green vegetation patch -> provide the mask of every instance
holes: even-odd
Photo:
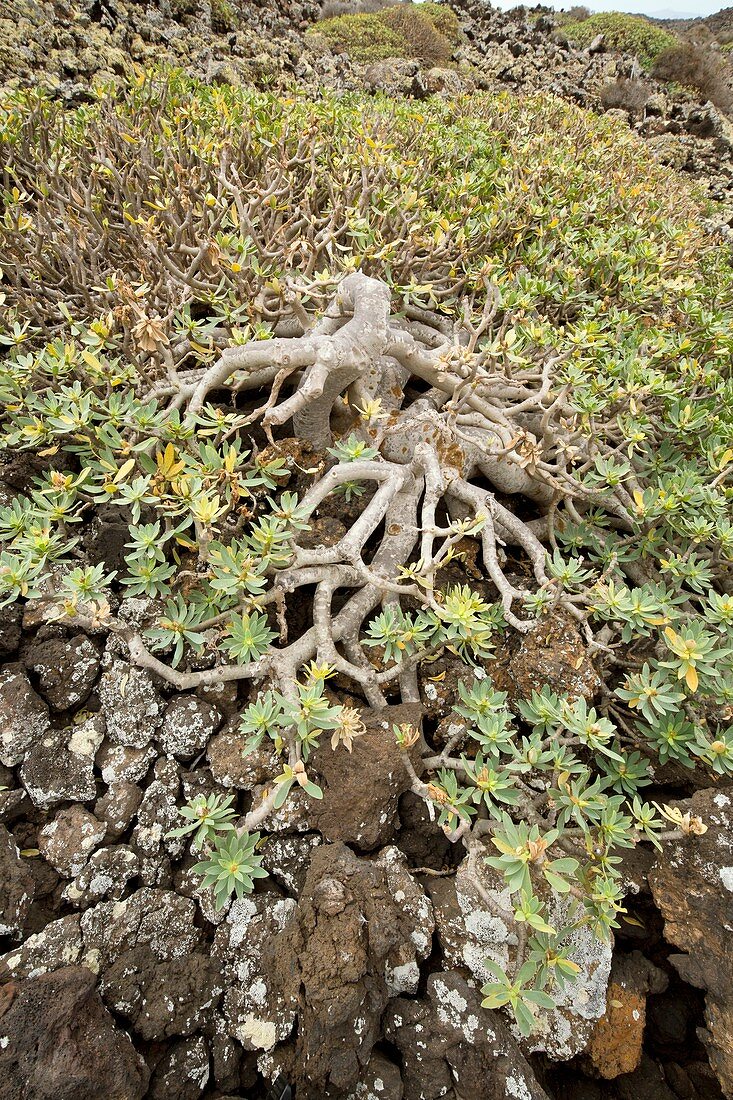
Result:
[[[456,44],[460,38],[460,21],[455,11],[446,4],[437,2],[433,0],[426,0],[420,6],[420,13],[429,19],[437,30],[447,38],[451,43]]]
[[[403,35],[392,28],[375,14],[357,14],[338,16],[321,22],[309,32],[324,35],[335,52],[346,52],[356,61],[368,62],[398,56],[406,56],[407,44]]]
[[[450,58],[453,47],[460,36],[458,20],[452,9],[438,3],[398,4],[373,14],[342,15],[319,22],[311,31],[324,35],[335,50],[346,52],[356,61],[367,62],[396,56],[415,57],[430,63],[446,63]]]
[[[595,14],[584,20],[564,25],[563,30],[567,37],[582,47],[587,47],[598,34],[602,33],[608,48],[636,55],[643,66],[649,70],[661,52],[679,43],[677,37],[658,27],[640,17],[617,12]]]

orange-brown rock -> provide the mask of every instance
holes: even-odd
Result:
[[[608,989],[606,1014],[596,1023],[586,1053],[596,1071],[602,1078],[610,1080],[620,1075],[633,1072],[641,1060],[643,1035],[646,1016],[646,999],[644,995],[612,982]]]

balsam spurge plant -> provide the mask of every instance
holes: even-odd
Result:
[[[609,938],[624,909],[620,851],[706,826],[659,804],[652,787],[660,765],[733,775],[732,272],[724,251],[704,234],[691,193],[650,162],[629,131],[546,97],[523,102],[477,95],[458,103],[324,97],[316,103],[198,84],[164,73],[69,113],[35,93],[18,93],[0,107],[4,210],[0,224],[2,448],[34,456],[33,481],[0,507],[0,600],[43,606],[62,623],[115,636],[131,661],[181,692],[237,682],[242,752],[274,751],[280,761],[259,800],[241,807],[230,796],[197,796],[183,811],[177,835],[191,839],[201,880],[220,906],[254,887],[271,814],[286,812],[295,791],[320,799],[317,751],[349,752],[365,738],[364,711],[420,701],[433,661],[447,652],[466,663],[454,700],[455,734],[439,744],[428,726],[396,725],[394,733],[412,784],[437,826],[496,878],[497,894],[485,897],[512,934],[509,965],[487,964],[486,1006],[509,1008],[524,1034],[577,972],[569,937],[581,925]],[[601,684],[589,694],[558,693],[540,679],[527,698],[499,688],[490,674],[496,653],[560,622],[572,623]],[[85,537],[91,518],[105,514],[128,526],[124,552],[115,567],[89,557]],[[470,544],[479,547],[473,574],[465,564]],[[344,521],[324,536],[323,516]]]

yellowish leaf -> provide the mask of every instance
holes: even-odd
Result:
[[[697,690],[699,682],[699,678],[696,670],[693,665],[689,665],[685,674],[685,681],[689,689],[693,692]]]
[[[94,370],[99,373],[102,373],[104,368],[98,358],[91,352],[87,348],[81,351],[81,358]]]
[[[123,480],[134,468],[136,463],[134,458],[129,459],[122,465],[114,478],[114,482],[117,483]]]

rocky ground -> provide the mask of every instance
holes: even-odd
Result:
[[[295,798],[270,822],[264,864],[271,875],[255,894],[218,913],[191,873],[195,857],[186,841],[168,836],[183,800],[197,793],[235,792],[240,812],[257,799],[275,764],[264,754],[242,758],[236,689],[179,693],[129,663],[115,638],[64,629],[50,620],[48,607],[33,601],[0,612],[0,1100],[98,1100],[101,1085],[112,1100],[220,1100],[265,1097],[272,1081],[295,1086],[297,1100],[338,1096],[352,1100],[708,1100],[733,1094],[733,793],[723,787],[697,790],[687,777],[669,773],[664,794],[710,823],[706,836],[668,846],[662,858],[636,851],[627,858],[628,914],[612,951],[587,938],[582,974],[539,1036],[522,1041],[503,1015],[480,1008],[485,956],[502,957],[496,921],[477,894],[460,855],[429,822],[397,757],[391,724],[423,718],[435,728],[448,720],[462,666],[439,661],[422,684],[425,713],[401,706],[375,716],[350,756],[319,750],[313,763],[326,795],[321,803]],[[12,85],[49,84],[70,103],[84,102],[94,77],[115,77],[165,58],[218,82],[249,81],[261,86],[364,88],[423,97],[488,87],[517,92],[549,91],[599,110],[602,84],[629,73],[633,58],[574,49],[562,40],[549,13],[529,18],[486,10],[479,0],[453,0],[465,33],[452,70],[426,70],[412,60],[356,65],[304,32],[317,15],[317,4],[270,0],[236,9],[216,5],[210,24],[194,6],[88,1],[75,7],[11,0],[0,20],[0,79]],[[694,175],[722,206],[712,217],[733,224],[733,130],[717,109],[649,84],[649,99],[627,118],[665,163]],[[559,622],[551,645],[530,640],[492,666],[511,684],[540,677],[558,691],[594,675],[574,628]],[[111,569],[127,530],[110,526],[87,535]],[[0,468],[0,501],[25,486],[29,473],[11,462]],[[124,607],[131,621],[145,617],[145,601],[130,599]]]
[[[0,968],[0,1097],[96,1100],[102,1073],[117,1100],[260,1097],[278,1075],[296,1087],[298,1098],[347,1097],[357,1100],[529,1098],[557,1100],[715,1098],[733,1091],[733,972],[727,938],[733,912],[733,795],[708,788],[681,802],[711,824],[707,835],[668,847],[662,859],[636,851],[627,859],[628,913],[612,952],[589,935],[575,946],[584,969],[540,1034],[522,1041],[503,1016],[480,1008],[486,955],[501,959],[503,926],[485,906],[460,854],[429,822],[398,759],[391,724],[423,718],[434,729],[447,720],[464,666],[444,659],[423,680],[424,709],[403,705],[375,715],[350,755],[320,749],[314,762],[326,796],[321,803],[296,797],[270,821],[264,863],[271,874],[259,892],[218,913],[189,870],[195,860],[186,841],[168,837],[184,795],[234,790],[240,811],[254,800],[275,764],[263,754],[242,759],[234,685],[215,692],[177,693],[126,661],[115,638],[75,633],[48,621],[48,607],[32,602],[0,613],[0,832],[0,926],[5,946]],[[491,671],[520,685],[540,674],[557,690],[593,691],[593,672],[574,627],[558,622],[552,644],[527,640],[518,652],[499,653]],[[128,617],[144,615],[144,600],[127,600]],[[496,886],[487,867],[485,889]]]

